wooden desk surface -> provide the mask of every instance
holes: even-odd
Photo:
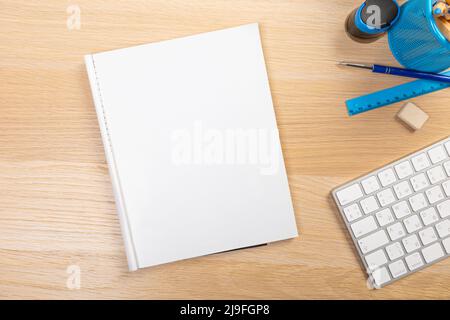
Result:
[[[335,15],[326,14],[320,1],[315,6],[304,0],[201,0],[102,1],[98,0],[48,1],[0,0],[0,103],[0,298],[7,298],[256,298],[335,298],[339,299],[450,298],[450,261],[445,261],[380,291],[367,290],[364,274],[343,225],[329,197],[330,190],[338,185],[449,135],[450,99],[448,92],[442,91],[415,100],[431,117],[425,128],[414,134],[393,118],[401,105],[395,105],[353,118],[347,116],[344,106],[344,99],[400,83],[404,80],[357,70],[338,70],[336,60],[351,60],[395,64],[387,48],[386,39],[370,45],[357,44],[346,37],[343,26],[346,15],[360,0],[329,0],[326,5]],[[301,236],[297,239],[239,252],[225,253],[128,273],[125,255],[100,135],[83,60],[84,54],[189,35],[243,24],[259,22],[299,229]],[[72,291],[66,287],[67,267],[75,264],[81,268],[81,289]],[[70,30],[66,25],[68,4],[78,5],[81,10],[81,29]]]

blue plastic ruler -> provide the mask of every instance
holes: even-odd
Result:
[[[375,109],[395,103],[430,93],[450,87],[449,83],[438,82],[426,80],[418,80],[411,82],[376,92],[346,101],[346,103],[349,115],[352,116]],[[442,74],[450,76],[450,71]]]

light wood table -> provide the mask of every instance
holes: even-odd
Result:
[[[89,0],[58,1],[0,0],[0,297],[5,298],[138,298],[288,298],[388,299],[399,298],[450,298],[450,261],[445,261],[380,291],[367,290],[364,274],[349,238],[329,196],[330,189],[338,185],[449,135],[450,99],[448,92],[443,91],[414,100],[432,117],[423,130],[413,134],[394,118],[401,105],[395,105],[352,118],[347,117],[344,99],[400,83],[406,80],[357,70],[339,69],[335,61],[350,60],[396,64],[388,50],[386,39],[365,46],[347,39],[343,26],[347,14],[361,2],[356,0],[329,0],[324,11],[323,1],[283,0],[155,0],[111,1]],[[83,60],[84,54],[179,37],[244,24],[259,21],[274,101],[300,233],[300,238],[258,248],[204,257],[128,273],[126,259],[98,126]],[[67,289],[67,268],[73,264],[81,269],[81,289]],[[67,27],[68,5],[78,5],[81,11],[80,30],[70,21]]]

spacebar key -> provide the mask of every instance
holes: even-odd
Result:
[[[385,245],[390,242],[384,230],[381,230],[377,232],[359,240],[358,243],[360,248],[363,253],[364,254],[365,254]]]

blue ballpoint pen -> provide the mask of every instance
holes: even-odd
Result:
[[[450,76],[443,75],[441,74],[424,72],[394,67],[383,66],[379,65],[372,65],[357,63],[344,62],[340,62],[339,65],[347,66],[366,69],[372,70],[372,72],[377,73],[388,74],[398,76],[411,78],[428,80],[442,82],[446,83],[450,83]]]

